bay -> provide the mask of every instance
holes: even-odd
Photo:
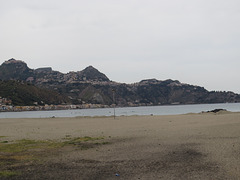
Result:
[[[205,104],[183,105],[179,105],[157,106],[151,106],[131,107],[115,108],[115,112],[116,116],[121,116],[142,115],[173,115],[191,113],[199,113],[203,111],[210,111],[216,109],[225,109],[232,112],[240,112],[240,103],[226,103],[222,104]],[[95,116],[113,116],[114,114],[114,109],[112,108],[98,108],[96,109],[87,109],[65,110],[43,111],[33,111],[11,112],[1,112],[0,114],[0,118],[39,118],[60,117],[73,117],[82,116],[80,117],[90,116],[94,117]]]

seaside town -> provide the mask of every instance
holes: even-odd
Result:
[[[89,103],[78,105],[50,105],[46,104],[43,106],[38,105],[37,102],[36,102],[34,106],[16,106],[12,105],[12,101],[6,98],[0,97],[0,112],[4,112],[19,111],[32,111],[49,110],[59,110],[76,109],[80,109],[97,108],[105,108],[109,107],[108,105],[96,104],[87,104]]]

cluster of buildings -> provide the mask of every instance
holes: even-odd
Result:
[[[8,109],[12,107],[11,103],[12,105],[12,101],[6,98],[4,98],[0,96],[0,110],[10,110]]]
[[[96,108],[106,108],[110,106],[99,104],[91,104],[73,105],[47,105],[47,104],[43,106],[37,106],[39,105],[31,106],[14,106],[8,103],[2,104],[4,103],[1,103],[0,108],[0,112],[15,111],[32,111],[49,110],[62,110],[75,109],[79,109]],[[7,102],[4,100],[5,101],[1,101],[1,99],[5,99],[3,98],[0,99],[0,102]]]

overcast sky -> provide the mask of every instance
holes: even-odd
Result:
[[[130,83],[137,82],[143,79],[155,78],[160,80],[171,79],[178,80],[184,83],[202,86],[209,90],[222,90],[240,93],[240,0],[235,0],[0,0],[0,63],[12,58],[25,61],[30,68],[51,67],[56,70],[66,73],[70,71],[79,71],[90,65],[104,73],[113,81]]]

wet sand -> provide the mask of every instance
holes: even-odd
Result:
[[[69,149],[61,149],[60,153],[41,164],[31,166],[31,170],[25,171],[20,177],[11,177],[11,179],[100,179],[210,179],[240,179],[240,113],[226,113],[212,113],[160,116],[144,116],[116,117],[116,120],[111,117],[91,117],[32,119],[0,119],[0,136],[2,140],[14,141],[20,139],[49,140],[60,140],[66,137],[103,137],[107,144],[83,150]]]

